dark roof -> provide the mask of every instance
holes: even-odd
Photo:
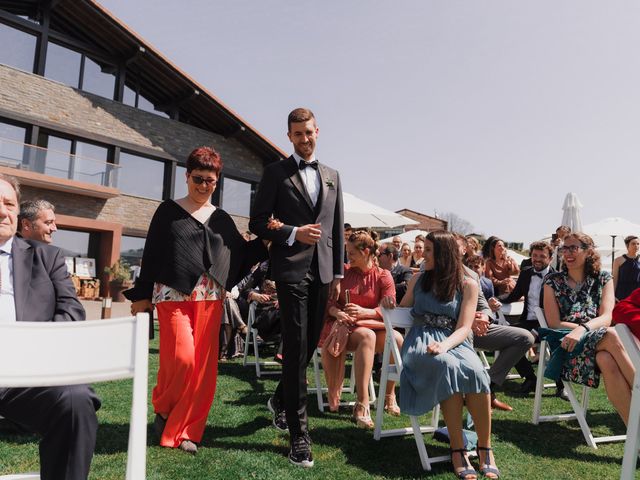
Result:
[[[194,126],[228,137],[232,137],[249,148],[268,163],[288,156],[220,100],[181,70],[137,34],[94,0],[0,0],[0,8],[15,14],[37,18],[39,9],[51,5],[50,30],[65,34],[77,41],[76,46],[85,45],[95,60],[100,61],[100,56],[106,62],[116,60],[126,67],[127,78],[137,78],[139,93],[152,102],[158,110],[168,110],[172,107],[176,107],[180,119]]]

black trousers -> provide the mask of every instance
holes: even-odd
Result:
[[[307,433],[307,393],[306,370],[318,342],[323,325],[326,306],[331,285],[320,283],[319,275],[309,271],[300,283],[292,284],[277,282],[277,291],[281,314],[281,329],[283,353],[282,377],[273,396],[277,406],[285,409],[290,434]]]
[[[96,412],[100,407],[100,400],[90,387],[86,385],[72,386],[0,389],[0,415],[42,436],[39,447],[40,461],[40,474],[42,480],[87,480],[96,442],[97,422]]]

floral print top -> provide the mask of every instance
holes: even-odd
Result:
[[[559,307],[561,321],[580,324],[588,321],[598,316],[598,312],[603,289],[605,285],[612,277],[608,272],[602,271],[596,277],[592,276],[587,277],[579,290],[575,290],[569,286],[568,279],[568,272],[564,271],[549,274],[545,280],[545,284],[549,285],[553,290]]]
[[[194,288],[190,294],[186,294],[160,283],[154,283],[152,302],[155,304],[166,301],[193,301],[216,300],[224,298],[223,288],[217,283],[213,277],[205,271],[199,278]]]
[[[602,291],[605,285],[613,277],[607,272],[601,271],[598,276],[588,276],[579,289],[575,290],[568,285],[568,272],[563,271],[549,274],[544,282],[552,288],[559,307],[561,321],[580,324],[584,323],[598,316],[599,309],[602,296]],[[584,333],[580,342],[582,349],[578,354],[565,356],[561,371],[561,379],[595,388],[599,386],[600,373],[595,360],[598,344],[604,337],[607,331],[607,327],[602,327]]]

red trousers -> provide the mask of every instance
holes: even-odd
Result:
[[[220,322],[224,306],[220,299],[215,301],[187,301],[183,302],[167,301],[156,304],[160,329],[159,368],[157,378],[157,384],[153,390],[152,401],[156,414],[169,415],[160,442],[161,446],[177,448],[183,440],[190,440],[197,443],[202,439],[209,411],[214,399],[217,377]]]

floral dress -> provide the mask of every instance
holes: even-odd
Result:
[[[598,316],[602,292],[605,285],[613,277],[607,272],[602,271],[596,276],[587,276],[584,282],[579,289],[575,290],[568,285],[568,272],[564,271],[549,274],[544,282],[552,288],[559,307],[561,321],[578,324],[582,324]],[[568,356],[562,366],[561,379],[595,388],[599,386],[600,373],[595,360],[597,344],[601,341],[607,330],[606,326],[586,332],[580,341],[583,350],[575,356]]]

